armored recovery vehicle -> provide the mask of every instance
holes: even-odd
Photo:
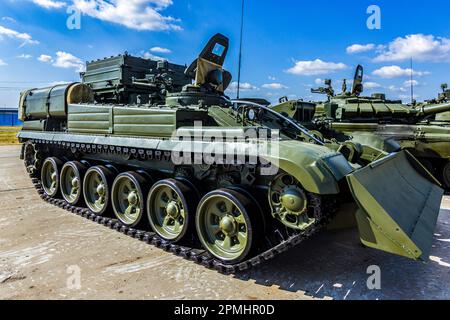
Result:
[[[329,138],[342,134],[353,141],[379,148],[389,152],[395,151],[396,145],[400,145],[403,149],[407,150],[420,160],[427,168],[443,185],[447,191],[450,191],[450,126],[448,121],[442,121],[444,116],[450,111],[450,102],[444,100],[442,95],[440,102],[418,106],[408,106],[399,101],[386,99],[385,94],[375,94],[370,97],[362,97],[363,87],[363,66],[358,66],[355,75],[352,90],[348,92],[344,81],[342,93],[336,95],[331,85],[331,80],[326,81],[327,87],[311,90],[315,93],[327,94],[328,100],[322,103],[315,103],[300,101],[284,101],[278,105],[273,107],[276,111],[284,113],[306,125],[311,129],[318,130]]]
[[[101,88],[95,92],[87,83],[77,83],[24,92],[19,102],[24,126],[18,137],[23,144],[21,156],[43,199],[68,210],[174,253],[227,273],[248,269],[283,252],[313,235],[339,211],[339,205],[353,204],[362,242],[368,246],[413,259],[428,259],[443,192],[423,167],[407,152],[394,153],[365,167],[348,160],[343,153],[319,140],[306,129],[275,111],[251,101],[232,102],[224,93],[231,80],[231,74],[223,69],[229,43],[225,36],[218,34],[211,39],[195,61],[184,72],[195,84],[186,84],[180,92],[165,92],[165,103],[161,104],[159,95],[155,101],[127,105],[105,102],[99,97]]]

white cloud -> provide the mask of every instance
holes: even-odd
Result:
[[[0,66],[5,66],[8,64],[6,63],[5,63],[1,58],[0,61]]]
[[[364,86],[366,89],[371,89],[379,88],[383,87],[379,84],[375,82],[366,82],[365,81]]]
[[[405,87],[411,87],[411,85],[416,86],[420,85],[418,84],[420,83],[416,80],[408,80],[404,82],[403,85]]]
[[[348,54],[353,54],[365,52],[374,50],[376,46],[374,45],[376,44],[367,44],[363,45],[359,44],[354,44],[350,46],[346,48],[346,50]]]
[[[305,76],[325,74],[342,70],[347,68],[346,64],[341,63],[325,62],[319,59],[311,61],[296,61],[294,66],[286,71],[288,73],[298,75],[307,75]]]
[[[241,91],[248,91],[259,90],[259,88],[255,86],[250,83],[246,82],[243,82],[242,84],[241,82],[239,87]],[[229,87],[229,90],[232,91],[237,91],[238,83],[236,82],[232,82]]]
[[[159,47],[154,47],[149,50],[154,53],[166,54],[170,54],[172,51],[170,49]]]
[[[68,4],[66,3],[61,1],[49,0],[32,0],[32,2],[39,6],[44,8],[47,9],[59,9],[64,7]]]
[[[32,58],[32,55],[26,54],[22,54],[18,56],[17,57],[17,58],[24,59],[28,59]]]
[[[3,16],[1,20],[4,21],[12,23],[16,23],[16,20],[15,19],[11,17],[5,16],[4,18]]]
[[[394,66],[386,66],[376,70],[371,74],[378,76],[382,78],[389,78],[406,77],[411,75],[411,70],[410,68],[404,69],[398,66],[392,65]],[[413,75],[418,76],[422,76],[430,74],[429,72],[425,71],[413,71]]]
[[[160,12],[173,4],[173,0],[112,0],[108,1],[104,0],[73,0],[74,5],[84,14],[97,19],[114,23],[119,24],[131,29],[140,30],[160,31],[167,30],[181,30],[179,24],[179,20],[169,16],[164,16]]]
[[[435,61],[440,62],[444,60],[446,61],[450,61],[450,39],[441,37],[436,37],[432,35],[416,34],[404,36],[404,38],[400,37],[391,42],[383,52],[374,59],[375,62],[396,61],[402,61],[412,58],[417,61]]]
[[[42,54],[42,56],[41,54],[38,58],[39,61],[44,62],[52,62],[53,60],[52,56]]]
[[[394,85],[392,85],[387,88],[391,91],[398,92],[407,92],[407,89],[403,87],[398,87]]]
[[[262,85],[262,88],[273,90],[289,89],[288,88],[288,87],[280,83],[269,83],[271,84],[266,84]]]
[[[142,52],[142,57],[146,59],[149,59],[159,61],[168,61],[168,59],[160,56],[155,55],[149,52],[144,52],[143,54]]]
[[[85,63],[80,59],[69,53],[61,51],[56,52],[56,59],[53,64],[55,67],[68,69],[72,68],[76,69],[77,72],[81,72],[85,70]]]
[[[268,79],[272,81],[275,81],[276,79],[276,77],[272,76],[268,76]]]
[[[55,58],[49,55],[42,54],[36,59],[45,63],[52,63],[53,67],[68,69],[74,69],[78,72],[81,72],[85,70],[85,64],[82,60],[75,56],[69,53],[62,51],[58,51]]]
[[[315,84],[318,85],[323,85],[324,84],[324,80],[320,78],[316,78],[318,79],[315,79]]]
[[[21,33],[15,30],[10,29],[2,26],[0,24],[0,40],[1,40],[5,37],[22,41],[21,47],[28,44],[38,44],[39,42],[35,40],[32,39],[32,36],[26,33]]]

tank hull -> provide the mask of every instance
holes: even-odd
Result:
[[[393,168],[390,162],[385,160],[380,164],[371,166],[370,172],[364,175],[365,169],[354,170],[346,165],[336,165],[338,171],[332,172],[326,167],[332,165],[335,160],[317,165],[317,155],[321,154],[324,160],[334,154],[321,147],[313,152],[316,161],[311,161],[307,167],[313,165],[317,168],[309,172],[312,180],[322,171],[320,185],[328,188],[314,188],[314,183],[305,188],[313,199],[310,210],[315,211],[319,218],[307,231],[292,230],[286,233],[280,222],[272,218],[269,210],[270,202],[266,200],[269,187],[281,172],[291,172],[304,180],[309,171],[299,171],[298,165],[287,159],[299,159],[295,152],[301,144],[292,145],[286,144],[280,156],[280,166],[284,169],[269,176],[259,176],[259,168],[245,169],[253,166],[249,163],[241,163],[229,168],[215,166],[206,168],[202,166],[179,167],[174,164],[172,155],[173,149],[170,140],[158,138],[109,135],[92,135],[56,132],[21,131],[18,136],[25,145],[33,143],[38,160],[53,156],[65,163],[73,161],[81,162],[90,167],[99,166],[112,167],[117,172],[138,172],[152,177],[152,181],[172,178],[191,181],[201,195],[220,188],[243,188],[252,195],[263,209],[266,243],[272,243],[274,247],[262,246],[246,260],[231,264],[220,260],[204,251],[201,246],[189,246],[183,243],[183,248],[202,252],[200,260],[209,261],[207,265],[227,273],[250,267],[264,260],[264,256],[274,256],[279,247],[289,246],[306,239],[326,225],[336,216],[341,214],[339,207],[356,209],[352,214],[356,216],[361,234],[361,240],[367,244],[367,230],[373,216],[380,221],[393,220],[393,225],[403,229],[390,208],[397,199],[384,195],[374,200],[367,200],[368,194],[375,194],[380,185],[366,182],[374,180],[366,177],[374,177],[386,173],[387,167]],[[426,169],[421,175],[409,161],[399,155],[393,157],[394,167],[403,168],[401,174],[415,180],[414,184],[421,190],[431,190],[422,198],[417,198],[420,203],[428,203],[429,211],[422,214],[432,220],[438,214],[442,190],[437,187],[431,176],[427,177]],[[399,238],[401,243],[407,242],[421,254],[410,255],[385,243],[398,238],[394,232],[390,237],[384,234],[377,237],[375,242],[370,243],[371,247],[416,259],[427,259],[428,248],[427,244],[420,246],[406,235]],[[113,224],[116,229],[140,235],[151,232],[148,225],[131,228],[118,223],[114,218],[96,215],[85,207],[74,206],[59,198],[50,197],[47,193],[44,199],[75,211],[81,211],[93,219]],[[398,194],[409,193],[407,187],[412,183],[399,180],[385,185],[381,188]],[[178,246],[153,234],[151,241],[178,248]],[[30,171],[31,176],[36,178],[38,189],[42,189],[42,180],[39,176],[39,170]],[[252,183],[245,186],[248,173],[253,176]],[[357,206],[345,206],[346,202],[352,203],[356,200]],[[323,175],[328,173],[330,181],[326,182]],[[21,157],[28,159],[25,148]],[[379,208],[386,208],[381,218]],[[423,237],[429,241],[430,235],[424,233]],[[308,179],[302,181],[307,186]],[[348,189],[345,182],[347,176]],[[433,229],[431,224],[427,230]],[[396,176],[391,171],[390,176]],[[377,230],[373,225],[371,230]]]

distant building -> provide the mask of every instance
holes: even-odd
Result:
[[[0,107],[0,126],[21,126],[22,122],[18,119],[18,109],[16,108],[8,108]]]

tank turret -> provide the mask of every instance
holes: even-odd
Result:
[[[320,111],[316,113],[317,118],[321,116],[327,118],[337,121],[346,121],[391,124],[416,124],[428,120],[433,120],[435,115],[450,111],[450,103],[444,103],[440,104],[423,106],[418,108],[414,108],[403,104],[399,101],[395,100],[387,100],[383,94],[375,94],[371,97],[335,97],[321,106],[318,106],[318,110],[323,110],[321,115]]]
[[[344,122],[357,122],[372,123],[395,124],[416,124],[428,120],[434,120],[434,115],[450,111],[450,105],[444,102],[432,101],[435,103],[419,107],[414,107],[403,104],[401,100],[390,100],[386,99],[386,95],[382,93],[375,93],[369,97],[360,96],[363,91],[363,67],[358,64],[353,81],[353,87],[351,92],[346,92],[344,89],[342,93],[335,95],[331,93],[335,92],[331,86],[331,81],[326,89],[312,91],[315,93],[328,93],[328,101],[324,103],[320,103],[316,104],[317,108],[315,116],[318,118],[322,117],[333,121]]]

